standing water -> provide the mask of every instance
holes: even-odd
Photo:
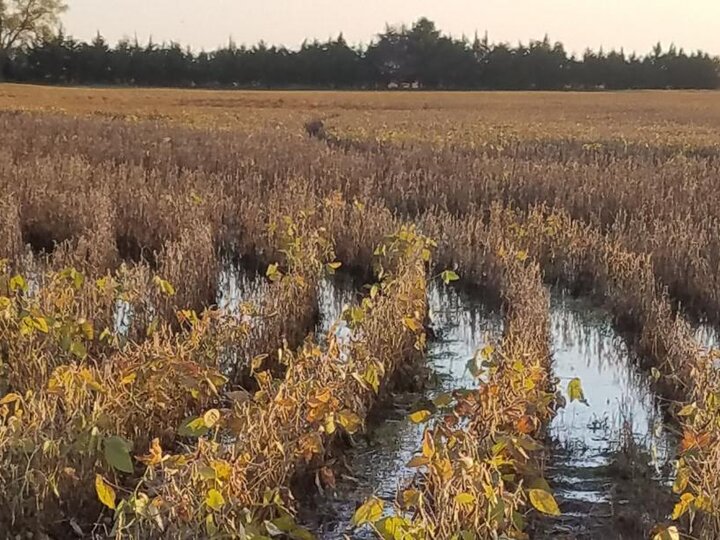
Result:
[[[408,481],[414,471],[406,466],[422,442],[423,426],[412,423],[408,417],[417,405],[447,391],[475,386],[476,381],[466,367],[476,350],[484,345],[488,336],[499,337],[503,328],[500,314],[488,311],[479,299],[470,297],[442,285],[433,284],[429,291],[432,326],[437,338],[428,341],[427,362],[432,372],[432,381],[423,392],[395,394],[389,402],[376,407],[369,422],[367,436],[356,438],[355,445],[343,454],[350,473],[339,479],[336,493],[327,493],[317,499],[314,509],[305,504],[302,519],[321,539],[339,539],[346,535],[357,538],[368,536],[367,532],[349,530],[352,517],[357,507],[372,495],[384,499],[386,508],[392,507],[398,487]]]
[[[607,314],[592,307],[586,302],[554,293],[551,302],[551,316],[554,345],[553,370],[568,401],[566,407],[560,409],[550,425],[551,452],[547,475],[563,515],[553,519],[543,517],[534,538],[586,539],[595,538],[625,539],[646,538],[650,528],[665,518],[669,494],[667,484],[673,454],[673,443],[662,422],[662,413],[652,392],[650,379],[637,369],[627,345],[614,330]],[[575,379],[580,381],[585,399],[570,401],[568,386]]]

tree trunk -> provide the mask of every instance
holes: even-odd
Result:
[[[9,58],[5,50],[0,50],[0,82],[5,82],[9,77]]]

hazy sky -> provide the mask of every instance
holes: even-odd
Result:
[[[654,43],[660,41],[667,45],[672,42],[689,50],[701,49],[720,55],[720,0],[345,0],[67,0],[70,10],[62,17],[67,32],[79,38],[91,39],[98,30],[113,43],[124,36],[146,41],[151,34],[156,42],[174,40],[206,51],[225,44],[231,35],[238,44],[252,44],[262,39],[269,43],[297,47],[305,37],[325,39],[342,31],[348,41],[368,43],[387,23],[410,23],[422,15],[434,20],[442,31],[458,36],[488,30],[491,41],[527,42],[529,38],[542,38],[547,32],[551,39],[563,41],[570,51],[581,52],[587,47],[608,49],[624,47],[626,51],[648,52]]]

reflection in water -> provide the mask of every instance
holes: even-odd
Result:
[[[673,456],[672,440],[662,424],[662,413],[652,393],[648,377],[637,369],[625,342],[616,334],[606,314],[593,308],[586,302],[554,294],[552,298],[551,315],[554,344],[553,370],[559,381],[559,388],[566,397],[568,383],[574,378],[580,378],[587,404],[576,401],[559,410],[549,429],[555,445],[548,473],[563,511],[567,514],[577,508],[585,514],[606,513],[612,509],[606,505],[612,497],[611,489],[613,482],[608,469],[621,446],[629,439],[648,455],[647,459],[659,474]]]
[[[700,323],[694,330],[694,337],[699,345],[707,349],[716,348],[720,348],[720,338],[718,335],[718,331],[712,326],[705,323]]]
[[[358,298],[356,287],[351,277],[345,274],[336,274],[331,278],[323,276],[318,285],[318,298],[319,320],[315,330],[316,334],[321,341],[325,339],[327,333],[334,327],[336,335],[340,338],[349,338],[350,331],[345,322],[339,320],[345,308],[356,302]]]
[[[123,338],[127,337],[129,333],[133,318],[133,310],[132,305],[128,301],[121,299],[117,299],[115,302],[115,307],[113,315],[113,329],[114,333]]]
[[[703,323],[694,328],[694,338],[701,347],[710,351],[713,364],[716,369],[720,369],[720,337],[718,329],[706,323]]]
[[[328,495],[317,502],[317,507],[302,517],[320,538],[342,538],[344,534],[350,534],[347,529],[356,507],[372,495],[385,499],[387,508],[392,505],[398,486],[406,481],[413,473],[406,465],[421,444],[423,426],[409,422],[408,415],[415,404],[443,392],[459,388],[475,386],[475,381],[465,366],[477,349],[483,346],[490,335],[496,338],[502,333],[502,319],[498,313],[488,312],[478,299],[456,293],[453,289],[434,283],[428,292],[432,326],[438,338],[429,341],[427,355],[429,364],[436,376],[436,384],[421,394],[406,394],[393,396],[391,403],[376,411],[370,422],[368,436],[344,454],[354,477],[339,481],[335,497]],[[352,538],[363,537],[361,531],[354,531]]]
[[[269,287],[267,280],[261,279],[259,274],[247,270],[239,264],[230,260],[226,260],[221,263],[221,268],[218,279],[216,304],[218,308],[228,315],[236,317],[240,315],[241,304],[249,303],[260,307],[262,299]]]

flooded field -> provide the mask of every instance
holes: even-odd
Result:
[[[354,538],[374,538],[369,531],[352,531],[349,527],[355,509],[373,494],[387,502],[386,508],[392,507],[398,486],[408,481],[414,471],[406,466],[415,453],[421,441],[424,426],[413,423],[409,418],[409,414],[441,393],[457,389],[472,388],[476,383],[467,365],[477,349],[483,347],[489,339],[499,337],[502,331],[502,320],[499,313],[488,310],[479,298],[470,296],[435,282],[428,292],[431,312],[431,325],[435,336],[428,344],[427,359],[429,374],[424,389],[417,392],[399,392],[377,407],[369,421],[367,435],[354,439],[354,446],[344,453],[344,465],[348,471],[339,482],[335,493],[326,493],[314,500],[314,507],[308,507],[302,518],[319,538],[338,539],[347,534]],[[337,290],[326,298],[343,297]]]
[[[663,414],[652,391],[650,377],[637,369],[627,345],[612,327],[607,313],[594,308],[586,301],[570,298],[556,291],[552,297],[551,314],[554,345],[553,370],[559,381],[559,388],[567,398],[569,381],[580,379],[585,400],[575,400],[559,410],[550,427],[551,447],[547,474],[563,516],[546,520],[536,536],[540,538],[646,538],[651,527],[664,519],[672,508],[668,484],[676,451],[673,436],[663,422]]]
[[[555,290],[552,295],[551,314],[554,351],[553,366],[560,391],[565,395],[570,380],[580,379],[585,401],[572,401],[559,410],[549,429],[550,449],[547,475],[563,514],[558,518],[545,520],[535,532],[536,538],[599,538],[602,531],[613,531],[613,538],[644,538],[644,533],[667,514],[675,444],[673,435],[664,424],[662,413],[647,376],[636,368],[628,347],[612,327],[608,314],[582,300],[572,299]],[[336,491],[319,495],[301,516],[319,538],[374,537],[367,531],[352,531],[350,524],[355,509],[370,496],[380,497],[391,508],[398,488],[409,480],[414,471],[406,466],[420,443],[424,426],[411,423],[408,415],[444,391],[474,387],[476,382],[467,365],[477,350],[502,333],[501,314],[487,310],[481,300],[442,286],[433,286],[429,292],[434,339],[429,343],[427,356],[430,375],[426,388],[419,392],[400,392],[378,407],[369,423],[367,435],[356,438],[338,466],[346,472],[339,480]],[[321,310],[333,321],[353,294],[347,283],[324,281],[320,291]]]

